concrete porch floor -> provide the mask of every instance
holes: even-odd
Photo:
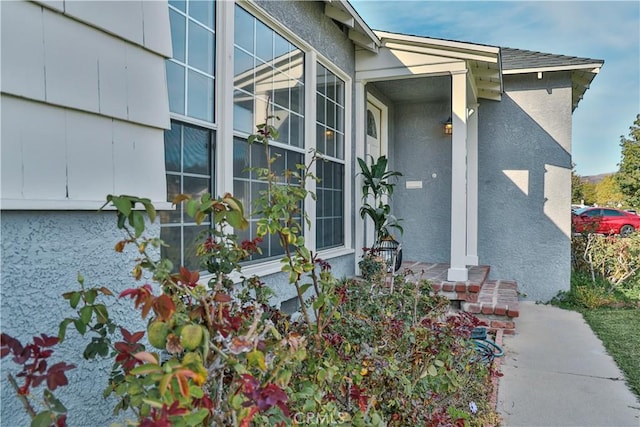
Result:
[[[465,285],[465,289],[476,288],[475,292],[479,292],[480,288],[487,278],[490,270],[490,266],[470,266],[467,282],[451,282],[447,280],[447,272],[450,266],[448,263],[434,263],[410,261],[404,261],[397,273],[399,274],[410,273],[406,276],[419,280],[422,279],[427,280],[434,285],[440,285],[441,290],[446,291],[455,291],[456,287],[461,290],[461,286]],[[445,290],[443,285],[447,285]]]

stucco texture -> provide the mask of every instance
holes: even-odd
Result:
[[[562,290],[568,290],[570,285],[570,217],[571,125],[571,85],[568,73],[545,73],[540,81],[535,74],[524,76],[504,76],[505,92],[501,102],[484,101],[479,108],[479,225],[478,252],[480,263],[491,265],[490,278],[517,280],[522,299],[547,301]]]
[[[570,269],[571,85],[569,73],[544,73],[542,80],[535,74],[504,76],[505,91],[500,102],[481,100],[478,110],[478,250],[479,264],[491,266],[490,279],[517,280],[522,299],[548,301],[560,291],[569,289]],[[404,260],[447,263],[450,259],[451,205],[451,138],[442,134],[442,123],[449,114],[449,101],[397,103],[390,104],[390,140],[389,153],[392,169],[403,173],[393,194],[392,209],[402,220],[404,232],[402,239]],[[423,188],[406,189],[408,181],[419,182]]]
[[[131,272],[136,254],[128,250],[117,254],[113,249],[116,242],[124,238],[123,231],[116,229],[115,212],[17,212],[3,211],[1,223],[1,266],[2,270],[1,309],[2,332],[20,339],[23,344],[30,342],[33,336],[43,333],[57,336],[59,323],[66,317],[76,315],[61,295],[65,292],[79,290],[77,279],[79,273],[85,276],[85,287],[107,287],[117,295],[124,289],[141,285],[132,278]],[[115,400],[105,401],[102,396],[111,368],[111,361],[84,361],[82,352],[90,339],[89,333],[83,339],[71,324],[67,331],[67,340],[55,348],[50,364],[62,361],[75,364],[77,368],[68,372],[69,385],[56,390],[55,394],[69,409],[68,424],[72,426],[90,426],[107,425],[117,419],[111,414]],[[29,425],[28,418],[7,380],[7,373],[16,373],[16,366],[7,358],[1,361],[2,385],[1,417],[3,426]],[[145,324],[129,299],[122,300],[112,297],[105,300],[112,318],[132,332],[143,330]],[[148,227],[149,236],[159,235],[159,224],[153,224]],[[42,396],[43,387],[39,387],[35,395]]]

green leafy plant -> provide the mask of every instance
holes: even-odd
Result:
[[[402,233],[403,229],[398,218],[391,214],[391,208],[389,201],[394,192],[395,183],[390,182],[390,178],[395,177],[402,176],[401,172],[387,170],[388,159],[384,156],[381,156],[376,160],[370,155],[370,165],[362,158],[357,158],[360,168],[360,172],[363,182],[362,184],[363,204],[360,209],[360,215],[362,219],[368,217],[373,221],[376,241],[383,240],[391,235],[391,229],[395,229]]]
[[[264,144],[267,167],[254,170],[268,185],[255,203],[259,238],[241,243],[232,231],[248,227],[242,204],[229,193],[217,198],[205,194],[197,199],[184,195],[177,196],[173,204],[185,203],[185,211],[198,225],[208,219],[213,226],[202,236],[196,251],[207,277],[158,257],[163,242],[156,237],[145,237],[146,224],[156,219],[155,209],[148,199],[124,195],[107,197],[107,205],[115,207],[116,223],[125,236],[114,247],[119,254],[129,247],[137,253],[131,273],[138,285],[115,295],[106,287],[88,287],[83,276],[78,277],[79,289],[63,294],[72,313],[59,322],[59,338],[44,338],[35,345],[53,345],[74,330],[89,341],[82,355],[87,359],[108,358],[114,362],[104,396],[115,397],[114,413],[125,413],[141,426],[258,425],[334,424],[359,426],[468,424],[482,425],[494,416],[487,399],[490,370],[475,363],[468,333],[478,320],[468,315],[446,315],[448,301],[431,295],[427,282],[407,282],[404,275],[395,277],[396,292],[391,292],[375,280],[355,281],[334,278],[330,265],[304,246],[304,225],[309,223],[302,208],[306,198],[314,196],[305,189],[307,180],[313,179],[312,162],[277,176],[270,166],[277,160],[270,156],[269,140],[278,134],[266,122],[249,141]],[[241,263],[259,250],[259,239],[269,234],[276,236],[283,249],[282,270],[299,297],[301,315],[297,321],[268,305],[272,293],[258,277],[242,277]],[[110,317],[109,307],[127,300],[147,323],[146,330],[133,331],[126,325],[119,325]],[[65,424],[65,407],[45,391],[43,420]],[[65,370],[73,365],[62,365],[45,376],[55,386],[66,384]],[[23,346],[2,334],[2,356],[23,351]],[[31,383],[44,381],[39,370]],[[470,411],[470,401],[478,411]]]

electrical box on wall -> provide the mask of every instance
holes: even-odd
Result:
[[[409,189],[421,189],[422,187],[422,181],[406,181],[406,188]]]

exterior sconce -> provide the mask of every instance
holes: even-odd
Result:
[[[452,119],[450,116],[444,123],[443,127],[443,131],[445,135],[452,135],[453,127],[452,123]]]

